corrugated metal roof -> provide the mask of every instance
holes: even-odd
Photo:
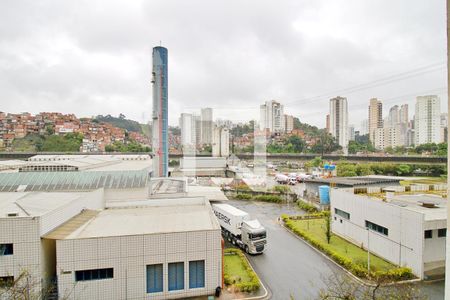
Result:
[[[112,188],[116,189],[125,188],[136,188],[145,186],[149,178],[147,170],[135,170],[133,171],[103,171],[81,172],[38,172],[0,173],[0,192],[14,192],[21,186],[26,185],[25,191],[56,191],[79,190],[91,190],[101,188]]]

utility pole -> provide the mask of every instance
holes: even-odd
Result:
[[[368,274],[370,277],[370,237],[369,239],[370,235],[370,231],[368,227],[367,230],[367,264]]]

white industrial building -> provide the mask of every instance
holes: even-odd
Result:
[[[229,129],[225,127],[214,127],[212,139],[212,156],[215,157],[227,157],[231,154],[229,149],[230,147],[229,142],[230,136]]]
[[[425,96],[419,96],[416,98],[415,113],[414,123],[415,135],[415,144],[419,145],[427,143],[439,143],[441,140],[440,133],[440,98],[435,95],[429,95]]]
[[[428,186],[412,186],[410,191],[417,190],[414,194],[410,192],[404,193],[406,187],[399,186],[385,189],[377,187],[370,188],[330,189],[330,199],[332,218],[332,232],[362,247],[394,264],[411,268],[414,274],[422,279],[438,277],[444,275],[445,259],[445,251],[447,220],[447,200],[439,195],[433,195],[428,192]],[[435,190],[446,190],[446,186],[433,186]],[[384,197],[380,197],[382,191],[387,191]]]
[[[149,179],[149,159],[138,160],[138,156],[110,157],[112,164],[97,163],[96,156],[88,156],[96,167],[89,168],[85,166],[77,171],[18,171],[23,164],[9,164],[16,167],[0,173],[0,280],[7,283],[17,279],[26,272],[26,282],[35,282],[30,292],[35,293],[57,286],[55,290],[60,298],[77,299],[173,299],[214,294],[216,287],[222,286],[222,241],[220,227],[208,201],[214,198],[221,200],[225,197],[217,188],[189,187],[184,179]],[[49,164],[52,160],[42,156],[37,162]],[[55,162],[70,161],[62,156],[53,158]]]

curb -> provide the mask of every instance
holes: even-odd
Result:
[[[295,237],[303,242],[315,251],[324,257],[346,273],[347,275],[359,283],[366,286],[371,287],[376,287],[376,284],[369,282],[358,277],[342,266],[340,265],[328,256],[313,246],[308,242],[293,232],[288,228],[284,225],[280,218],[277,219],[279,225],[282,227]],[[395,285],[413,283],[421,282],[423,280],[417,279],[413,279],[411,280],[407,280],[390,283],[386,284],[387,285]]]

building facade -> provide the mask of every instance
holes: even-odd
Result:
[[[422,279],[430,278],[443,275],[445,262],[446,226],[447,222],[446,205],[440,196],[424,195],[424,188],[417,194],[391,195],[387,192],[386,201],[366,193],[361,193],[360,189],[356,195],[355,189],[330,189],[330,196],[332,223],[332,232],[366,249],[369,247],[369,251],[397,265],[410,267],[414,274]],[[400,189],[405,187],[396,187]]]
[[[154,154],[153,165],[153,177],[168,177],[168,103],[168,52],[166,48],[162,47],[154,47],[152,55],[153,64],[152,71],[153,97],[152,130],[152,145]]]
[[[268,129],[272,133],[276,132],[281,133],[285,131],[284,110],[284,106],[278,102],[271,100],[273,101],[268,101],[264,104],[260,106],[260,129],[263,130]]]
[[[204,144],[211,144],[212,142],[213,128],[213,112],[212,108],[202,108],[201,111],[201,143]]]
[[[212,156],[215,157],[227,157],[230,155],[229,144],[230,136],[229,129],[225,127],[220,127],[216,126],[213,131],[212,148]]]
[[[416,98],[415,115],[415,123],[414,127],[415,131],[415,145],[419,145],[427,143],[438,143],[441,141],[440,122],[440,100],[438,96],[434,95],[429,95],[425,96],[419,96]]]
[[[382,106],[382,102],[376,98],[371,98],[373,99],[370,99],[369,107],[368,130],[369,134],[369,138],[372,143],[374,143],[375,139],[375,133],[377,128],[383,128],[383,119]]]
[[[343,97],[338,97],[330,99],[330,132],[336,139],[339,145],[345,149],[348,147],[348,116],[347,99]]]
[[[285,125],[285,132],[288,133],[292,132],[292,131],[294,128],[294,117],[290,115],[284,115]]]

